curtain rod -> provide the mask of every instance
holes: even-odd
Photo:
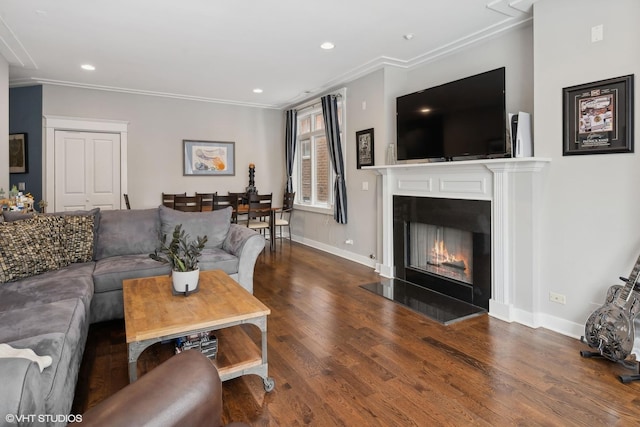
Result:
[[[316,108],[317,106],[321,105],[320,98],[322,98],[322,96],[331,95],[332,97],[341,98],[343,97],[342,93],[333,93],[331,94],[327,94],[320,96],[317,98],[315,98],[307,103],[303,103],[298,106],[291,108],[294,110],[298,112],[304,111],[304,110],[312,108]]]

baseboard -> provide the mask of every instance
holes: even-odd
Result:
[[[292,240],[310,247],[326,252],[375,269],[376,267],[376,260],[370,258],[366,256],[361,255],[348,251],[340,249],[330,245],[295,235],[292,235]]]
[[[498,319],[508,322],[515,322],[531,328],[537,328],[542,327],[561,334],[567,336],[578,339],[584,334],[584,325],[573,322],[544,313],[534,313],[517,308],[510,305],[497,302],[490,299],[490,306],[489,315]]]

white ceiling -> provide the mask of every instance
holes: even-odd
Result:
[[[532,0],[324,0],[0,0],[0,52],[9,62],[10,86],[57,84],[273,108],[281,108],[385,66],[408,68],[433,60],[452,51],[530,21]],[[336,48],[327,52],[318,47],[325,41],[333,42]],[[88,63],[97,67],[92,73],[82,70],[79,65]],[[412,40],[404,40],[403,34],[413,34]],[[264,89],[262,94],[253,93],[254,88]]]

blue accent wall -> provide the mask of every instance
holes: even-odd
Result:
[[[9,88],[9,133],[27,133],[27,173],[16,173],[10,174],[10,186],[16,185],[20,182],[25,182],[25,192],[32,193],[37,208],[37,204],[43,197],[42,183],[43,177],[43,166],[42,162],[43,146],[43,128],[42,124],[43,96],[42,86],[32,86],[28,87]],[[8,193],[9,189],[4,189]]]

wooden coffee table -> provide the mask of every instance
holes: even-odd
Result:
[[[123,286],[126,338],[128,349],[129,373],[130,383],[137,379],[137,361],[141,353],[152,344],[201,332],[216,331],[224,332],[225,341],[219,342],[219,355],[225,355],[212,361],[218,369],[220,377],[223,381],[243,375],[256,374],[262,378],[266,392],[272,391],[276,383],[268,374],[267,351],[267,317],[271,310],[221,270],[200,271],[199,291],[186,297],[181,295],[173,296],[170,276],[161,276],[124,280]],[[249,335],[242,324],[255,325],[261,332],[261,350]]]

